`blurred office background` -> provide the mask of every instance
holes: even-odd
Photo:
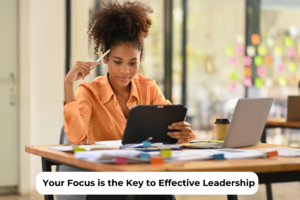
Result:
[[[275,97],[269,118],[286,118],[287,95],[299,95],[300,33],[300,0],[140,0],[152,6],[154,12],[151,16],[153,23],[145,43],[144,55],[139,73],[155,80],[167,98],[175,104],[182,104],[188,107],[187,119],[199,139],[211,139],[215,137],[213,121],[217,118],[231,118],[238,98]],[[39,157],[31,156],[24,152],[25,145],[58,144],[60,132],[63,121],[63,86],[64,76],[77,60],[93,61],[97,59],[93,52],[93,44],[88,51],[87,28],[91,15],[101,7],[101,0],[0,0],[0,49],[1,53],[0,82],[0,131],[1,137],[0,144],[0,199],[9,198],[1,195],[12,193],[27,195],[35,191],[35,177],[41,170],[41,162]],[[269,129],[267,136],[267,143],[300,146],[300,134],[296,129]],[[101,64],[83,81],[92,81],[95,77],[105,75],[108,66]],[[257,193],[255,199],[265,199],[263,192]],[[287,188],[298,188],[299,184],[285,187]],[[82,80],[73,85],[76,90]],[[292,189],[291,193],[300,193],[297,189]],[[40,195],[29,199],[41,199]],[[246,196],[240,199],[253,199]]]

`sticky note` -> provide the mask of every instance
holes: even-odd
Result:
[[[151,157],[151,164],[163,164],[164,162],[164,158],[162,157]]]
[[[224,154],[214,154],[213,158],[214,156],[214,160],[220,160],[224,159]]]
[[[226,54],[226,55],[230,56],[234,55],[234,51],[233,47],[229,46],[228,47],[227,46],[225,50]]]
[[[286,86],[287,82],[285,77],[279,77],[278,80],[278,84],[281,86]]]
[[[256,66],[260,66],[263,65],[263,58],[260,56],[255,56],[254,61],[254,62]]]
[[[247,46],[247,55],[251,57],[255,56],[256,51],[254,46]]]
[[[295,54],[295,48],[293,47],[287,47],[287,54],[289,57],[293,57]]]
[[[238,45],[235,47],[235,51],[236,55],[244,55],[244,47],[242,45]]]
[[[284,42],[286,47],[290,47],[293,46],[293,39],[290,37],[285,37]]]
[[[278,152],[276,151],[269,151],[271,152],[267,152],[269,158],[270,157],[278,156]]]
[[[237,34],[236,37],[236,42],[239,44],[244,44],[244,36],[241,34]]]
[[[268,66],[272,66],[273,64],[273,57],[271,56],[265,56],[264,59],[265,65]]]
[[[252,86],[252,82],[251,78],[247,78],[249,77],[243,79],[245,80],[243,82],[246,87],[248,87]]]
[[[265,56],[267,53],[267,48],[264,46],[260,45],[259,47],[258,45],[258,54],[261,56]]]
[[[140,156],[140,158],[149,159],[150,159],[150,155],[147,153],[141,153]]]
[[[77,146],[74,147],[74,152],[81,152],[86,150],[83,148],[81,148]]]
[[[273,47],[274,45],[274,39],[272,37],[268,37],[266,40],[266,42],[269,47]]]
[[[279,73],[283,73],[284,71],[284,65],[282,64],[278,64],[276,68],[277,72]]]
[[[244,64],[244,66],[251,66],[252,62],[252,61],[251,57],[247,56],[245,56],[243,60]]]
[[[170,150],[162,150],[160,151],[161,157],[171,157],[172,155],[172,151]]]
[[[290,62],[289,65],[289,71],[292,72],[296,72],[297,68],[296,63],[294,62]]]
[[[237,87],[235,82],[231,82],[229,85],[229,91],[231,92],[235,92]]]
[[[273,84],[273,80],[270,78],[266,78],[264,81],[266,87],[271,87]]]
[[[298,79],[296,75],[291,75],[289,81],[291,86],[292,85],[297,85],[298,83]]]
[[[233,81],[237,80],[237,76],[236,72],[232,72],[230,75],[230,80]]]
[[[236,57],[233,56],[229,58],[229,61],[231,65],[236,66],[238,63],[238,61]]]
[[[282,49],[282,47],[278,46],[276,46],[275,49],[275,54],[279,56],[281,56],[283,52]]]
[[[259,88],[263,86],[263,80],[260,78],[255,78],[255,82],[254,80],[255,84],[255,87]]]
[[[143,147],[151,147],[151,142],[147,141],[143,141]]]
[[[244,77],[251,77],[252,73],[252,71],[250,67],[244,67]]]
[[[127,158],[117,157],[115,159],[115,164],[128,164],[128,159]]]
[[[251,41],[253,45],[259,45],[260,43],[260,36],[257,34],[252,34],[251,37]]]
[[[258,76],[264,76],[266,72],[265,68],[262,66],[261,66],[257,68],[257,72]]]

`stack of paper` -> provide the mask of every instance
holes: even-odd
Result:
[[[119,149],[119,146],[115,146],[93,145],[78,145],[79,148],[84,149],[86,150],[84,151],[104,150],[108,150]],[[54,150],[59,151],[73,151],[74,149],[74,147],[72,146],[52,146],[54,147],[50,147],[48,148]]]
[[[246,150],[249,151],[257,151],[266,153],[267,152],[276,151],[278,152],[278,156],[281,157],[300,157],[300,149],[293,148],[281,147],[278,147],[274,148],[267,148],[251,150]]]

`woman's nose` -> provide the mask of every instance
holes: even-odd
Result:
[[[120,68],[120,73],[130,73],[129,69],[130,68],[125,65]]]

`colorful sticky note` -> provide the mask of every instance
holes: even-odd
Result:
[[[257,34],[252,34],[251,37],[251,41],[253,45],[259,45],[260,43],[260,36]]]
[[[244,78],[244,81],[243,82],[246,87],[250,87],[252,85],[252,81],[251,78]]]
[[[268,66],[272,66],[273,64],[273,57],[271,56],[265,56],[264,59],[265,65]]]
[[[226,47],[225,51],[228,56],[230,56],[234,55],[234,51],[233,47],[229,46],[227,47]]]
[[[247,46],[247,55],[251,57],[255,56],[256,50],[255,52],[255,47],[253,46]]]
[[[243,60],[244,62],[244,66],[251,66],[252,62],[252,61],[251,57],[247,56],[245,56]]]
[[[269,47],[273,47],[274,45],[274,39],[272,37],[268,37],[266,40],[266,42]]]
[[[296,72],[297,68],[296,63],[294,62],[290,62],[289,65],[289,71],[292,72]]]
[[[266,72],[265,68],[262,66],[261,66],[257,68],[257,72],[258,76],[264,76]]]
[[[163,164],[164,162],[164,158],[162,157],[151,157],[151,164]]]
[[[229,91],[231,92],[235,92],[237,87],[235,82],[231,82],[229,85]]]
[[[115,159],[115,164],[128,164],[128,159],[127,158],[117,157]]]
[[[290,37],[285,37],[284,42],[286,47],[290,47],[293,46],[293,39]]]
[[[278,79],[278,83],[280,86],[284,86],[288,83],[287,82],[285,77],[279,77]]]
[[[151,142],[147,141],[143,141],[143,147],[151,147]]]
[[[149,159],[150,159],[150,155],[147,153],[141,153],[140,156],[140,158]]]
[[[244,77],[251,77],[252,73],[252,71],[250,67],[244,67]]]
[[[291,85],[297,85],[298,83],[298,79],[296,75],[291,75],[289,81]]]
[[[241,45],[237,45],[235,48],[236,55],[244,55],[244,47]]]
[[[284,72],[284,65],[282,64],[278,64],[276,68],[277,72],[280,73]]]
[[[277,150],[273,151],[267,152],[268,157],[271,157],[278,156],[278,151]]]
[[[278,46],[276,46],[275,49],[275,54],[279,56],[283,55],[282,54],[282,47]]]
[[[266,78],[264,82],[265,82],[265,86],[267,87],[271,87],[273,84],[273,82],[271,78]]]
[[[161,157],[171,157],[172,155],[172,151],[170,150],[162,150],[160,151]]]
[[[287,54],[289,57],[293,57],[295,54],[295,48],[293,47],[287,47]]]
[[[231,56],[229,60],[231,65],[236,66],[238,63],[238,61],[236,57],[232,56],[232,58]]]
[[[254,61],[254,62],[256,66],[260,66],[263,65],[263,58],[260,56],[255,56]]]
[[[77,146],[74,147],[74,152],[81,152],[86,150],[83,148],[81,148]]]
[[[258,54],[261,56],[265,56],[267,53],[267,48],[264,46],[260,45],[259,47],[258,45]]]
[[[255,87],[259,88],[263,86],[263,80],[260,78],[255,78]]]
[[[214,154],[213,156],[215,161],[216,160],[220,160],[224,159],[224,154],[222,153],[218,154]]]
[[[236,72],[232,72],[230,75],[230,79],[231,81],[235,81],[237,79],[237,75]]]

